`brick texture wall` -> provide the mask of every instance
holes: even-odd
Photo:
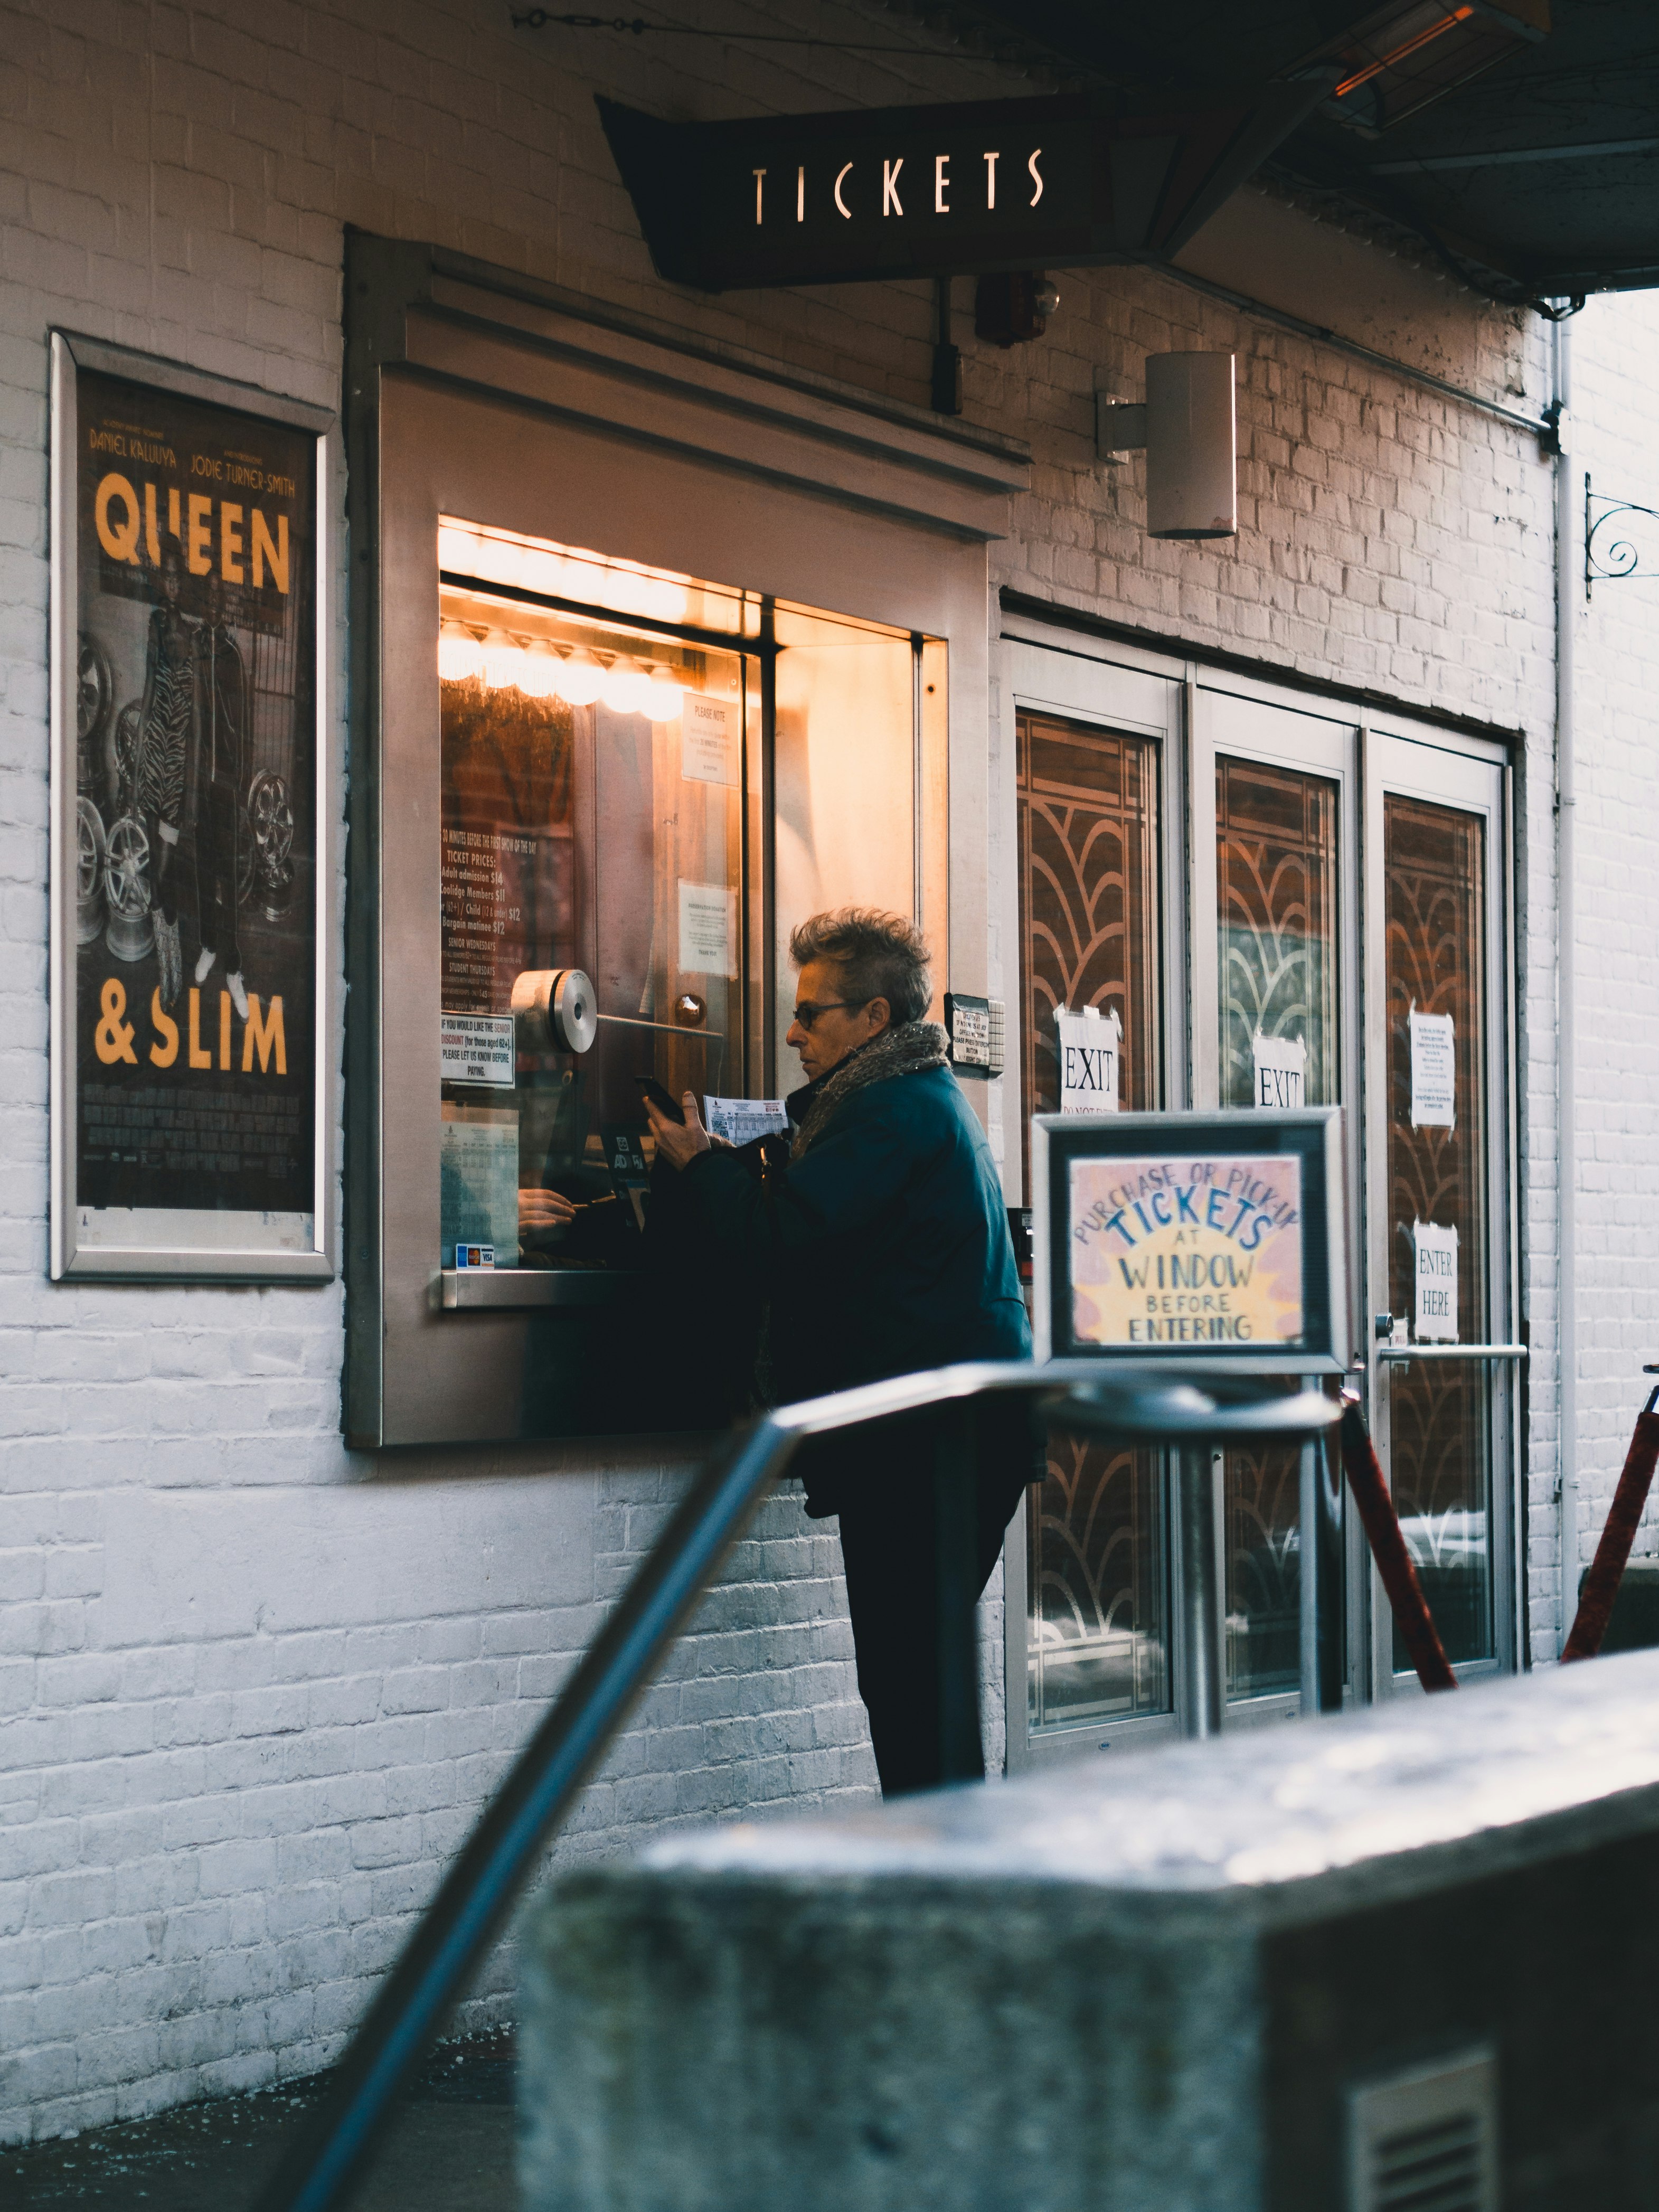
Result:
[[[337,401],[342,227],[437,241],[731,346],[925,404],[933,301],[921,283],[704,300],[658,284],[597,127],[595,89],[684,117],[1012,94],[1037,88],[934,43],[903,17],[805,0],[717,19],[914,50],[914,55],[512,31],[498,2],[0,0],[0,2136],[53,2133],[192,2095],[287,2079],[327,2061],[489,1787],[686,1479],[652,1454],[575,1455],[550,1479],[511,1457],[365,1464],[339,1444],[340,1292],[46,1285],[46,331],[56,323],[329,405]],[[1042,347],[968,355],[969,416],[1030,439],[1036,465],[996,580],[1305,672],[1520,726],[1522,1159],[1525,1305],[1532,1330],[1532,1613],[1542,1649],[1553,1649],[1554,912],[1551,472],[1523,432],[1148,272],[1062,276],[1063,309]],[[771,1504],[584,1804],[561,1856],[617,1850],[662,1822],[868,1793],[873,1783],[830,1538],[787,1494]],[[1644,602],[1601,592],[1585,623],[1583,1088],[1584,1448],[1604,1491],[1621,1449],[1630,1358],[1646,1344],[1652,952],[1642,866],[1652,723]],[[1234,547],[1154,546],[1141,533],[1139,464],[1102,473],[1092,459],[1093,389],[1136,392],[1146,353],[1193,343],[1240,354],[1241,536]],[[1653,310],[1617,302],[1584,317],[1580,370],[1609,478],[1659,503],[1648,368]],[[1537,326],[1441,288],[1441,373],[1534,414],[1547,395]],[[505,2002],[499,1960],[475,2002],[481,2018]]]

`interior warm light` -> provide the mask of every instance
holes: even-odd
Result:
[[[586,647],[578,647],[562,663],[557,678],[557,694],[573,706],[588,706],[599,697],[607,672]]]
[[[661,578],[648,578],[645,580],[644,605],[641,611],[651,618],[676,624],[685,622],[690,596],[685,586]]]
[[[466,681],[484,674],[483,653],[477,639],[461,623],[450,618],[441,624],[438,649],[438,665],[441,678],[452,681]]]
[[[517,680],[520,690],[528,696],[544,699],[559,696],[561,690],[562,664],[557,655],[544,640],[533,640],[520,655]]]
[[[495,629],[487,632],[483,647],[483,672],[486,682],[492,690],[520,687],[525,655],[502,629]]]
[[[471,575],[477,574],[480,544],[478,534],[474,531],[459,526],[446,524],[441,526],[438,534],[438,562],[441,569],[453,573]]]
[[[475,573],[483,579],[515,585],[520,583],[524,550],[512,541],[502,538],[485,537],[479,540],[476,559]]]
[[[618,655],[604,677],[599,696],[607,707],[618,714],[642,714],[647,705],[650,690],[649,680],[636,661],[626,655]]]
[[[569,597],[567,577],[567,563],[556,554],[541,548],[525,548],[520,550],[519,581],[522,587],[536,591],[550,597]]]
[[[663,723],[676,719],[682,712],[683,686],[672,679],[666,671],[659,669],[652,672],[648,681],[645,711],[649,720],[655,723]]]

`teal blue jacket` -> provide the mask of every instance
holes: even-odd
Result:
[[[680,1204],[708,1249],[770,1302],[766,1358],[773,1401],[781,1404],[891,1376],[966,1360],[1029,1358],[1032,1346],[1000,1186],[985,1134],[949,1068],[932,1066],[851,1091],[805,1155],[760,1182],[737,1152],[715,1149],[695,1158],[678,1176]]]

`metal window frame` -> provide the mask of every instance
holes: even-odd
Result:
[[[1151,739],[1157,747],[1158,955],[1160,1091],[1170,1109],[1190,1104],[1189,1040],[1183,1018],[1188,955],[1188,742],[1192,690],[1184,665],[1134,649],[1065,635],[1063,643],[1005,622],[1000,641],[998,695],[1006,768],[997,793],[1006,808],[1013,866],[996,895],[1012,917],[1005,924],[1013,956],[1006,988],[1010,1005],[1018,1005],[1020,991],[1015,716],[1027,710]],[[1158,1713],[1078,1723],[1035,1734],[1030,1726],[1028,1671],[1029,1498],[1023,1498],[1005,1546],[1004,1656],[1010,1772],[1109,1747],[1125,1748],[1172,1738],[1178,1733],[1177,1669],[1187,1664],[1170,1601],[1179,1568],[1176,1516],[1170,1510],[1170,1456],[1160,1453],[1155,1477],[1163,1528],[1167,1707]],[[1011,1205],[1025,1203],[1018,1132],[1029,1105],[1023,1094],[1023,1056],[1011,1051],[1005,1073],[1003,1174]],[[1103,683],[1126,677],[1135,682],[1137,713],[1114,712],[1101,696]],[[1154,686],[1164,689],[1161,714]]]
[[[437,840],[425,841],[437,798],[436,517],[445,512],[682,574],[716,575],[760,597],[946,641],[948,730],[921,766],[929,808],[925,917],[949,956],[951,985],[987,988],[987,544],[1007,528],[1007,500],[1028,474],[1024,452],[1008,441],[848,393],[827,380],[764,374],[733,356],[678,341],[598,302],[424,246],[351,234],[346,241],[346,383],[352,602],[350,851],[347,917],[347,1366],[342,1422],[350,1446],[499,1446],[524,1436],[521,1401],[533,1316],[513,1310],[445,1314],[434,1293],[437,1054]],[[764,656],[759,726],[745,716],[748,859],[770,877],[773,836]],[[749,930],[749,1003],[761,998],[763,1064],[776,1040],[772,933]],[[571,1443],[589,1464],[609,1449],[597,1436]]]
[[[1364,878],[1368,1005],[1385,1006],[1383,855],[1384,800],[1393,792],[1481,817],[1486,823],[1486,1162],[1488,1316],[1483,1340],[1515,1345],[1520,1337],[1520,1217],[1518,1206],[1518,1024],[1515,952],[1514,767],[1504,747],[1413,724],[1407,718],[1377,717],[1361,730],[1365,775]],[[1494,1528],[1489,1529],[1496,1650],[1492,1658],[1458,1664],[1460,1680],[1518,1671],[1525,1650],[1522,1514],[1526,1441],[1521,1418],[1521,1362],[1507,1359],[1487,1362]],[[1371,1699],[1424,1695],[1414,1671],[1392,1668],[1389,1607],[1373,1565],[1360,1556],[1371,1621],[1366,1694]],[[1376,1139],[1367,1157],[1368,1221],[1387,1222],[1388,1048],[1380,1036],[1368,1056],[1366,1109]],[[1389,1364],[1371,1328],[1364,1333],[1372,1436],[1385,1474],[1390,1467]],[[1389,1302],[1385,1247],[1368,1235],[1365,1248],[1368,1313],[1386,1310]]]

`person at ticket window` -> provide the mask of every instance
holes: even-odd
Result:
[[[240,1018],[246,1019],[248,1006],[237,927],[243,836],[243,793],[246,787],[246,687],[242,656],[225,618],[224,586],[216,572],[208,579],[205,617],[196,639],[195,679],[198,798],[195,847],[200,948],[193,975],[198,986],[205,981],[216,962],[222,962],[226,985]]]
[[[152,902],[161,1004],[169,1008],[178,1000],[182,981],[179,923],[174,901],[173,874],[181,827],[185,818],[194,702],[194,666],[191,628],[180,606],[186,567],[181,544],[170,533],[161,540],[159,565],[160,599],[149,624],[145,679],[139,718],[132,805],[148,838]]]
[[[997,1171],[984,1134],[948,1066],[945,1031],[924,1018],[931,999],[928,950],[913,925],[893,915],[853,908],[815,916],[793,933],[790,957],[800,973],[788,1039],[808,1080],[785,1102],[793,1128],[787,1164],[761,1180],[735,1149],[712,1146],[690,1091],[678,1126],[647,1101],[663,1197],[714,1253],[744,1273],[767,1302],[757,1395],[779,1404],[956,1361],[1029,1358],[1032,1346]],[[799,1455],[809,1517],[838,1515],[859,1680],[884,1796],[931,1787],[941,1780],[937,1607],[937,1539],[930,1419],[922,1414],[817,1442]],[[1022,1410],[988,1416],[975,1479],[975,1589],[982,1591],[1033,1464]]]

